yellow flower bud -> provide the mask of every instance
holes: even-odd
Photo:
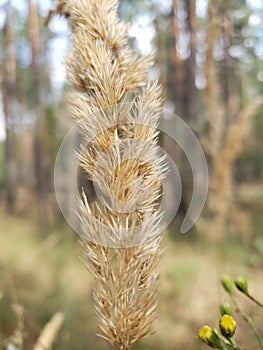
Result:
[[[215,330],[214,330],[210,327],[205,325],[199,329],[199,338],[205,343],[209,346],[213,348],[221,348],[221,344],[220,339],[218,335]]]
[[[220,320],[219,323],[219,325],[222,335],[226,337],[227,338],[231,338],[235,334],[236,328],[236,323],[233,317],[229,315],[223,315]]]

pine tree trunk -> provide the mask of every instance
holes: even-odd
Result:
[[[175,111],[179,116],[184,117],[184,109],[185,87],[185,65],[183,61],[178,54],[177,49],[177,45],[179,33],[178,24],[178,18],[177,14],[178,10],[178,5],[177,0],[173,0],[170,15],[170,38],[171,36],[170,43],[170,67],[171,85],[170,83],[172,94],[172,98],[175,104]]]
[[[235,81],[234,64],[233,59],[230,54],[229,50],[232,44],[233,26],[230,10],[230,6],[228,3],[224,3],[222,18],[223,22],[222,30],[223,28],[224,48],[224,95],[226,103],[226,114],[225,127],[227,128],[231,122],[233,122],[237,116],[238,110],[237,92],[235,88]]]
[[[15,150],[15,134],[12,128],[12,122],[14,122],[14,111],[16,99],[16,91],[15,93],[16,85],[16,57],[14,35],[11,23],[12,9],[10,3],[8,5],[6,23],[4,31],[5,47],[5,58],[2,65],[1,84],[4,116],[5,120],[5,132],[6,136],[5,143],[5,178],[6,200],[6,208],[7,212],[13,212],[16,199],[17,175],[16,148]]]
[[[190,37],[190,56],[186,63],[187,69],[186,91],[187,90],[186,96],[187,104],[186,103],[187,109],[187,113],[186,117],[187,121],[191,122],[195,122],[198,118],[197,90],[195,85],[196,65],[196,56],[197,34],[197,28],[196,5],[196,0],[186,0],[186,6],[188,18],[188,26]]]
[[[167,98],[168,91],[167,90],[167,69],[165,55],[166,46],[164,34],[159,24],[158,18],[153,25],[155,25],[156,35],[156,63],[159,70],[159,82],[162,87],[162,91],[164,98]],[[164,137],[163,133],[160,133],[158,143],[160,147],[164,147]],[[161,124],[165,121],[161,118],[160,122]]]
[[[223,118],[224,120],[223,108],[220,102],[220,90],[217,75],[215,63],[213,53],[216,41],[219,35],[220,29],[220,23],[218,17],[218,5],[216,0],[210,0],[208,4],[208,21],[206,39],[207,50],[206,51],[205,74],[207,83],[205,93],[206,114],[208,127],[207,144],[206,150],[212,157],[216,155],[220,148],[221,144],[224,123]]]
[[[46,218],[47,202],[45,179],[45,175],[44,173],[45,169],[44,164],[42,130],[42,119],[41,96],[40,97],[41,87],[40,82],[41,82],[40,59],[40,41],[38,17],[38,7],[35,0],[28,0],[28,31],[32,54],[32,85],[33,83],[32,91],[33,107],[36,118],[34,134],[34,140],[33,144],[34,148],[33,153],[34,160],[35,182],[39,215],[40,221],[44,222]]]

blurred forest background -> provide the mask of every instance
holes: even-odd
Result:
[[[210,180],[207,202],[202,215],[190,233],[183,235],[178,234],[181,220],[185,214],[191,198],[192,186],[191,170],[182,153],[165,135],[160,135],[160,143],[175,160],[180,169],[184,194],[179,214],[167,231],[160,287],[159,318],[155,326],[156,333],[143,343],[134,345],[134,349],[205,349],[195,336],[199,327],[205,323],[213,324],[218,314],[217,304],[224,299],[218,283],[221,273],[245,274],[255,295],[262,297],[263,239],[263,117],[263,4],[261,0],[120,0],[120,16],[130,23],[131,44],[143,52],[155,49],[156,63],[150,74],[152,78],[159,78],[164,90],[165,106],[183,118],[194,131],[202,145],[208,161]],[[44,19],[51,5],[51,1],[23,0],[0,0],[0,70],[1,74],[0,119],[0,349],[32,349],[45,323],[60,309],[64,314],[65,322],[56,342],[55,350],[110,349],[110,345],[95,336],[96,328],[91,298],[93,281],[78,257],[80,253],[76,235],[63,219],[56,202],[54,187],[54,166],[59,146],[70,126],[70,116],[66,106],[68,87],[62,62],[69,33],[65,21],[58,18],[52,20],[48,27],[44,27]],[[248,349],[258,349],[245,325],[242,321],[237,336]],[[262,317],[251,305],[243,304],[247,311],[255,317],[261,333],[263,333]],[[71,183],[71,174],[65,173],[61,181],[68,187]],[[164,113],[161,123],[172,123]]]

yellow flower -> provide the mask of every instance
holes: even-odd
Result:
[[[236,323],[233,317],[229,315],[223,315],[220,320],[219,323],[219,325],[222,335],[226,337],[227,338],[231,338],[235,334],[236,328]]]
[[[199,329],[199,337],[202,341],[208,345],[213,348],[221,348],[220,338],[219,337],[217,333],[210,327],[205,325]]]

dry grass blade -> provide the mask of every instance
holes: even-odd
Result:
[[[34,350],[51,350],[55,341],[57,337],[58,333],[62,326],[64,321],[64,316],[62,312],[57,312],[45,326],[42,331],[33,349]]]

